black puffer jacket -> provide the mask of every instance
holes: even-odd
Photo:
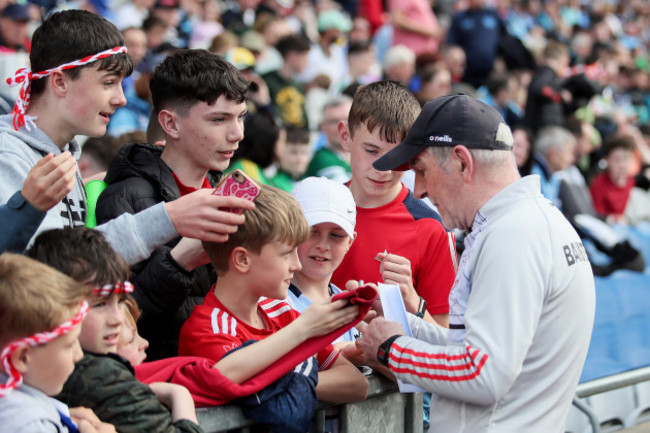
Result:
[[[178,337],[181,325],[189,316],[194,306],[203,302],[203,298],[216,280],[216,274],[211,265],[200,266],[191,272],[186,271],[174,261],[170,254],[171,249],[178,243],[180,237],[154,251],[149,259],[133,266],[131,280],[135,287],[134,295],[142,312],[138,325],[139,331],[150,343],[148,358],[152,360],[177,355]],[[170,202],[180,197],[180,193],[172,175],[172,171],[160,158],[164,147],[155,145],[134,143],[124,146],[109,167],[105,180],[108,185],[99,197],[96,214],[99,225],[126,212],[133,214],[161,202]],[[213,187],[217,183],[220,176],[220,172],[208,172],[208,178]]]

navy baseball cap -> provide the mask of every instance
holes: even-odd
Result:
[[[0,12],[0,16],[4,17],[9,18],[15,21],[29,21],[30,19],[28,7],[27,5],[13,3],[8,5]]]
[[[374,168],[381,171],[390,170],[404,171],[409,169],[409,164],[412,159],[429,146],[450,147],[462,145],[470,149],[513,150],[513,140],[511,131],[497,110],[490,106],[476,99],[462,93],[432,99],[426,103],[408,133],[404,141],[373,163]]]

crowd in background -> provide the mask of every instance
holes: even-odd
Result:
[[[645,1],[515,0],[468,0],[464,1],[294,0],[91,0],[59,1],[37,0],[28,3],[0,4],[0,62],[3,78],[27,62],[31,34],[43,16],[56,10],[78,8],[94,11],[112,21],[123,33],[136,70],[123,84],[127,104],[112,116],[105,141],[131,134],[118,142],[135,141],[159,142],[163,139],[149,120],[152,102],[147,81],[156,65],[168,54],[182,48],[202,48],[226,57],[252,82],[246,135],[236,156],[237,165],[259,180],[288,190],[304,175],[322,175],[343,180],[349,177],[349,157],[339,148],[336,125],[347,116],[345,96],[353,96],[358,86],[383,79],[395,80],[411,90],[422,104],[435,97],[464,91],[498,109],[510,126],[518,131],[516,151],[522,174],[535,173],[542,175],[545,195],[561,206],[559,173],[574,165],[582,176],[576,180],[588,186],[607,165],[608,139],[626,135],[629,150],[623,158],[623,176],[591,187],[597,214],[615,221],[635,223],[649,219],[647,194],[638,193],[648,189],[650,92],[648,64],[650,5]],[[119,146],[107,155],[85,152],[84,177],[105,170]],[[573,137],[566,140],[543,140],[545,126],[559,126]],[[2,85],[3,111],[8,111],[16,94]]]
[[[0,113],[9,113],[17,94],[3,82],[19,68],[27,66],[32,34],[46,16],[64,9],[83,9],[105,17],[122,33],[134,71],[121,83],[126,103],[110,113],[106,136],[86,139],[78,165],[82,180],[104,179],[109,186],[98,203],[97,219],[100,224],[116,220],[106,198],[133,195],[139,183],[119,185],[121,163],[139,149],[156,156],[146,166],[157,170],[159,162],[189,156],[180,149],[193,149],[192,163],[201,164],[199,132],[188,127],[181,137],[169,135],[169,126],[158,120],[170,113],[153,102],[173,90],[182,93],[183,80],[198,82],[203,75],[234,76],[239,97],[220,100],[236,107],[237,137],[226,135],[238,147],[219,150],[226,160],[224,172],[239,168],[255,180],[291,192],[298,181],[310,176],[323,176],[349,185],[358,211],[383,207],[361,193],[359,170],[379,172],[363,165],[374,157],[367,141],[394,145],[402,140],[385,127],[398,118],[398,124],[434,98],[463,92],[493,107],[511,128],[519,175],[538,174],[543,195],[554,203],[570,221],[582,238],[595,275],[607,275],[621,268],[643,271],[646,267],[643,255],[612,227],[650,223],[650,89],[648,53],[650,5],[646,1],[514,0],[357,0],[342,1],[258,0],[221,1],[213,0],[36,0],[16,3],[0,0]],[[179,288],[165,273],[186,277],[179,267],[144,272],[136,266],[134,284],[142,294],[143,280],[158,292],[162,283]],[[192,235],[183,233],[173,224],[182,237],[170,254],[153,255],[152,263],[183,265],[173,253],[202,250]],[[372,106],[385,88],[401,97],[387,97],[382,112],[392,113],[379,120],[365,115],[364,94],[372,94]],[[199,60],[224,68],[195,68],[192,79],[174,77],[174,61],[186,65]],[[451,254],[449,286],[453,279],[454,237],[436,222],[445,255]],[[396,176],[393,188],[407,207],[416,201]],[[176,165],[171,178],[181,194],[199,196],[179,180],[182,165]],[[428,306],[420,290],[410,311],[425,314]],[[336,236],[352,240],[365,229],[377,228],[362,218],[356,233]],[[362,379],[344,376],[359,381],[355,400],[366,396]],[[395,251],[385,251],[373,259],[383,264]],[[215,186],[206,169],[203,188]],[[204,263],[209,281],[217,279],[213,269]],[[183,114],[182,98],[169,97]],[[403,181],[414,190],[412,172]],[[195,106],[212,105],[195,96]],[[435,136],[436,141],[453,141],[447,136]],[[179,197],[161,197],[173,204]],[[197,278],[203,291],[210,286]],[[354,246],[367,242],[360,236]],[[148,173],[138,173],[138,177],[149,179]],[[180,215],[170,210],[168,219]],[[409,207],[409,217],[419,220]],[[190,292],[195,281],[186,281]],[[322,292],[328,300],[333,291]]]

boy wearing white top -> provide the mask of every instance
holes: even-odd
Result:
[[[323,177],[309,177],[295,185],[291,193],[300,204],[310,228],[309,238],[298,247],[298,256],[302,267],[299,272],[295,272],[289,287],[289,295],[287,300],[293,308],[300,312],[304,311],[312,303],[327,299],[342,290],[330,282],[331,276],[343,259],[356,237],[355,227],[356,221],[356,205],[349,189],[339,182]],[[350,342],[354,342],[357,331],[352,328],[332,343],[340,350]]]

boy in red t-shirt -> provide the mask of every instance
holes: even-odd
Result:
[[[401,181],[403,171],[377,171],[371,164],[399,144],[406,136],[421,109],[415,97],[404,87],[392,81],[381,81],[361,87],[355,94],[347,122],[339,122],[338,128],[341,145],[350,155],[352,178],[348,184],[357,206],[356,227],[357,237],[330,281],[343,289],[348,280],[361,280],[372,283],[383,282],[400,286],[407,311],[429,319],[427,312],[442,326],[448,326],[449,293],[455,278],[456,253],[454,236],[445,230],[438,214],[415,197]]]
[[[358,313],[358,306],[349,306],[343,301],[316,303],[300,314],[283,301],[287,297],[289,284],[294,273],[301,269],[296,248],[307,239],[309,228],[298,202],[286,192],[264,185],[255,201],[256,208],[245,212],[245,223],[223,243],[203,243],[204,248],[217,272],[218,280],[201,305],[196,307],[181,329],[179,345],[179,356],[199,356],[211,359],[222,374],[235,383],[240,384],[259,373],[295,349],[310,338],[327,334],[354,320]],[[319,400],[338,403],[362,400],[367,396],[368,383],[364,376],[329,344],[317,354],[319,365],[318,383],[316,390]],[[258,340],[255,344],[240,347],[249,340]]]

